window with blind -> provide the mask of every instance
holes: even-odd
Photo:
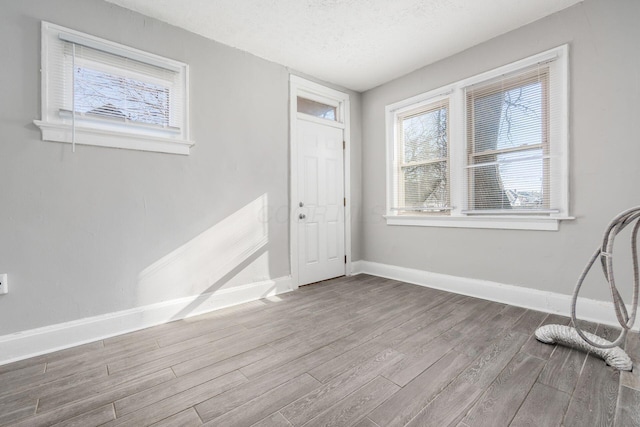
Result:
[[[448,162],[448,99],[447,98],[398,114],[397,119],[397,141],[395,177],[396,187],[393,210],[397,212],[420,212],[425,213],[448,212],[449,208]]]
[[[534,56],[397,103],[387,106],[388,194],[387,223],[393,225],[423,225],[434,226],[557,230],[559,220],[570,219],[568,208],[568,98],[567,45]]]
[[[42,120],[35,123],[40,126],[44,140],[72,143],[75,150],[75,144],[96,145],[180,154],[189,154],[189,148],[194,144],[189,140],[188,119],[188,68],[186,64],[134,49],[49,23],[42,23]]]
[[[467,176],[469,197],[467,214],[497,213],[510,214],[518,211],[529,213],[550,213],[549,198],[549,97],[548,66],[537,65],[512,76],[499,78],[495,81],[466,88],[467,158]]]

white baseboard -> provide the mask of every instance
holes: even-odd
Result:
[[[292,287],[291,276],[258,282],[210,293],[168,301],[136,308],[29,330],[2,336],[0,336],[0,365],[83,344],[173,321],[213,311],[219,309],[291,291]]]
[[[359,260],[357,261],[352,261],[351,266],[351,275],[356,275],[364,273],[363,270],[363,265],[366,261]]]
[[[570,316],[571,299],[570,295],[538,290],[530,288],[483,280],[460,277],[414,269],[366,261],[355,261],[353,265],[353,274],[363,273],[396,280],[455,293],[507,304],[544,312]],[[578,318],[608,325],[619,327],[612,303],[579,297],[577,304],[577,312]],[[636,324],[634,330],[639,330],[640,325]]]

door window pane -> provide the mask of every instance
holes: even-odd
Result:
[[[301,97],[297,97],[297,110],[298,112],[310,115],[316,117],[334,121],[337,121],[337,107],[325,104]]]

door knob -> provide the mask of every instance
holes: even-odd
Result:
[[[299,219],[305,219],[306,217],[306,215],[301,213],[300,215],[299,213]]]
[[[303,202],[299,202],[299,207],[303,207],[304,205],[304,203]]]

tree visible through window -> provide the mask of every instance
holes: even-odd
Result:
[[[467,91],[467,105],[469,121],[468,137],[470,197],[469,204],[471,210],[538,209],[549,208],[548,187],[548,108],[546,104],[548,85],[548,75],[546,70],[536,70],[521,75]]]
[[[417,211],[436,211],[448,208],[449,202],[448,177],[448,102],[444,100],[399,116],[398,127],[400,134],[398,173],[399,175],[398,210]]]
[[[132,122],[165,126],[169,126],[169,88],[128,77],[120,76],[84,67],[75,67],[74,89],[75,111],[81,113],[107,117],[114,119],[125,119]]]

